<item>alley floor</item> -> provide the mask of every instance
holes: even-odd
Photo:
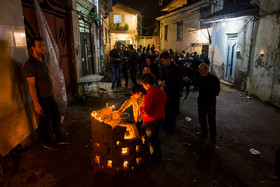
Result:
[[[80,101],[74,102],[67,108],[63,129],[67,137],[72,140],[72,144],[61,146],[59,151],[49,151],[36,144],[22,151],[16,173],[14,173],[14,165],[9,155],[3,159],[4,173],[0,180],[0,186],[102,186],[106,187],[113,186],[119,187],[126,186],[198,186],[216,186],[229,187],[234,186],[238,187],[247,186],[280,186],[280,182],[267,180],[267,174],[274,172],[275,152],[280,144],[279,138],[280,134],[280,114],[278,110],[252,97],[248,98],[239,91],[228,86],[222,85],[222,90],[217,100],[217,130],[218,136],[216,145],[194,136],[199,129],[196,103],[198,92],[192,90],[188,99],[181,100],[180,113],[177,119],[177,128],[174,135],[168,135],[162,130],[160,135],[163,155],[163,161],[159,166],[144,161],[138,169],[130,172],[121,172],[115,175],[107,175],[100,173],[93,173],[93,168],[91,164],[91,154],[92,146],[91,141],[90,112],[105,107],[107,103],[114,105],[118,108],[129,96],[128,90],[122,90],[118,93],[112,93],[110,89],[110,83],[99,83],[99,92],[95,92],[95,86],[91,87],[93,91],[89,96]],[[253,148],[261,154],[252,154],[249,150]],[[132,114],[131,108],[127,111]]]

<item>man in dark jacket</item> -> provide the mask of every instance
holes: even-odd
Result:
[[[128,60],[128,65],[130,72],[131,76],[131,80],[133,84],[133,85],[137,83],[136,80],[137,72],[137,68],[138,56],[132,45],[128,45],[129,53],[130,51],[130,56]]]
[[[208,117],[208,122],[210,134],[210,141],[213,143],[217,142],[216,141],[216,96],[218,96],[220,91],[220,84],[219,79],[215,76],[209,73],[209,68],[207,64],[206,63],[202,63],[201,65],[200,63],[198,70],[200,74],[199,86],[198,107],[198,111],[199,121],[201,128],[201,132],[198,132],[197,135],[198,136],[202,138],[206,138],[208,133],[207,123],[207,119]]]
[[[162,64],[162,65],[166,67],[166,71],[165,71],[163,76],[163,80],[160,85],[161,86],[163,87],[167,95],[167,100],[165,108],[165,122],[164,127],[167,133],[169,134],[173,134],[175,130],[176,118],[179,112],[180,96],[180,72],[179,67],[172,62],[171,63],[171,58],[170,54],[166,51],[161,54],[160,57]]]

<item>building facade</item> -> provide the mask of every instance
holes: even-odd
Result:
[[[170,49],[174,51],[178,50],[180,51],[184,50],[191,53],[196,52],[200,53],[202,48],[209,52],[210,43],[210,39],[212,31],[209,24],[204,24],[199,21],[201,17],[209,15],[211,12],[211,7],[207,0],[197,1],[184,1],[178,0],[178,4],[174,4],[176,1],[173,2],[162,10],[170,11],[169,12],[155,19],[160,22],[160,51],[164,51]]]
[[[138,35],[141,35],[141,27],[138,26],[142,24],[142,18],[141,14],[137,11],[120,3],[113,5],[113,10],[110,14],[110,19],[109,17],[110,23],[110,32],[111,48],[112,50],[115,44],[115,43],[119,41],[123,44],[131,44],[135,48],[137,47],[137,43]]]
[[[219,78],[231,83],[237,88],[245,91],[260,98],[262,100],[272,103],[276,106],[280,107],[280,82],[279,67],[280,63],[279,52],[279,31],[280,27],[279,20],[279,16],[277,16],[277,12],[280,8],[280,4],[278,0],[273,0],[268,2],[263,0],[259,1],[219,1],[219,4],[213,4],[213,6],[223,6],[223,9],[214,13],[201,21],[212,23],[213,27],[211,59],[211,66],[214,73],[218,75]]]

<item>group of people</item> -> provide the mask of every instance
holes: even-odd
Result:
[[[162,128],[171,136],[175,131],[176,125],[176,119],[179,112],[180,99],[182,94],[182,80],[188,81],[192,77],[188,74],[189,68],[192,72],[192,61],[187,61],[185,57],[180,57],[184,64],[180,68],[179,61],[175,62],[170,51],[164,51],[159,57],[160,62],[155,62],[157,58],[153,56],[152,61],[148,55],[142,69],[139,67],[141,73],[140,84],[133,84],[130,91],[132,95],[129,100],[125,101],[118,111],[115,111],[120,114],[127,108],[132,105],[133,109],[134,119],[141,135],[146,135],[152,161],[161,162],[161,150],[160,146],[159,133]],[[209,73],[209,68],[207,64],[203,62],[201,62],[198,67],[198,71],[200,74],[198,89],[199,88],[198,106],[199,120],[201,127],[201,131],[196,134],[202,138],[207,138],[208,132],[207,122],[208,120],[210,135],[210,141],[214,143],[216,142],[216,124],[215,120],[216,110],[216,96],[219,96],[220,86],[219,79],[215,76]],[[160,64],[156,70],[157,74],[153,73],[156,71],[147,66],[152,63],[155,65]],[[144,132],[142,129],[144,126]],[[156,77],[158,75],[158,80]]]
[[[133,95],[122,106],[118,111],[119,115],[127,108],[132,105],[134,118],[136,124],[139,129],[144,129],[144,131],[139,130],[141,134],[146,134],[152,161],[157,162],[162,162],[161,149],[159,135],[161,128],[164,128],[168,134],[174,133],[177,115],[179,112],[180,97],[182,94],[182,86],[189,87],[190,83],[194,83],[194,88],[199,90],[198,103],[198,113],[201,130],[196,135],[205,139],[208,135],[208,128],[209,126],[210,141],[216,143],[216,96],[218,96],[220,91],[220,86],[219,79],[215,76],[209,73],[209,60],[204,50],[200,56],[195,53],[192,54],[183,52],[174,54],[172,50],[166,51],[159,56],[154,47],[145,49],[141,47],[136,51],[130,45],[122,50],[121,44],[117,43],[115,48],[110,53],[112,68],[114,74],[114,78],[112,82],[112,89],[117,89],[120,85],[120,75],[121,71],[126,72],[125,76],[126,80],[125,87],[127,87],[127,68],[129,68],[133,85],[129,92]],[[57,150],[57,144],[70,144],[63,139],[60,127],[60,116],[53,92],[48,66],[44,60],[45,49],[42,37],[35,37],[30,42],[31,55],[24,65],[24,70],[36,114],[39,116],[39,128],[44,147],[51,150]],[[279,180],[280,176],[280,147],[276,154],[276,166],[275,175],[270,175],[270,179]],[[140,81],[141,85],[136,83],[137,67],[141,76]],[[197,76],[194,72],[198,72]],[[187,83],[182,84],[182,81]]]
[[[136,84],[136,79],[142,75],[147,72],[152,73],[155,77],[156,81],[158,81],[160,77],[159,70],[159,57],[158,52],[154,50],[154,47],[148,47],[143,49],[141,45],[136,51],[133,47],[133,45],[126,45],[128,46],[123,45],[118,41],[115,45],[114,49],[111,50],[109,54],[110,58],[110,62],[112,67],[113,78],[111,87],[113,92],[118,92],[120,87],[122,87],[121,82],[121,74],[123,74],[125,81],[124,87],[127,88],[128,86],[128,71],[130,74],[132,84]]]

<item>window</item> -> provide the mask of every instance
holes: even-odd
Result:
[[[114,15],[114,23],[122,23],[122,16],[120,15]]]
[[[105,43],[108,43],[108,32],[106,27],[105,30]]]
[[[183,36],[183,22],[181,21],[182,22],[178,22],[177,25],[177,40],[182,40]]]
[[[164,32],[165,36],[164,34],[164,40],[166,41],[167,40],[168,32],[168,25],[165,25],[165,34]]]

